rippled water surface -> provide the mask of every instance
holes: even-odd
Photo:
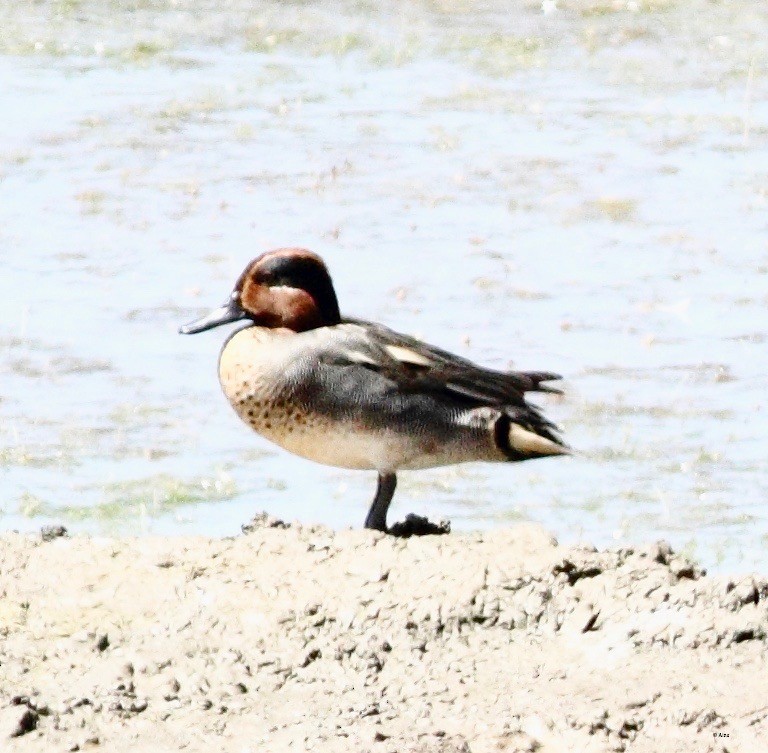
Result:
[[[326,257],[345,313],[379,321],[491,366],[556,370],[566,375],[567,396],[540,400],[578,452],[574,457],[507,466],[471,465],[402,475],[391,518],[413,511],[451,518],[456,528],[484,527],[527,518],[542,523],[562,541],[633,542],[666,538],[717,570],[765,569],[768,540],[766,429],[768,306],[768,7],[761,3],[585,0],[542,4],[407,2],[385,13],[375,3],[70,2],[4,3],[0,12],[0,375],[0,527],[32,529],[49,520],[98,531],[232,534],[257,511],[340,527],[361,525],[375,486],[374,475],[320,467],[271,447],[240,424],[218,390],[215,362],[225,331],[180,338],[177,326],[223,301],[244,264],[262,250],[304,244]]]

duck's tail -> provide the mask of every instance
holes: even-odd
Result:
[[[521,377],[528,382],[530,386],[525,386],[524,391],[541,392],[556,394],[563,394],[561,389],[541,383],[546,382],[559,380],[562,378],[559,374],[541,371],[517,372]]]
[[[557,426],[543,417],[539,411],[531,405],[523,409],[512,407],[506,408],[496,420],[494,426],[494,439],[497,446],[509,460],[516,461],[551,456],[571,454],[568,447],[559,436]]]

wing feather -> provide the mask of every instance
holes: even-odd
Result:
[[[476,405],[530,407],[523,398],[526,392],[547,392],[561,394],[559,390],[543,383],[559,379],[559,375],[549,372],[504,372],[480,367],[471,361],[392,330],[382,325],[355,319],[346,319],[340,326],[347,329],[348,348],[346,355],[349,361],[377,371],[396,383],[400,390],[448,393],[455,398]],[[332,358],[337,364],[345,359],[344,349],[337,349]]]

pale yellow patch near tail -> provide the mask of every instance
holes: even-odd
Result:
[[[538,455],[565,455],[570,454],[568,449],[548,439],[528,430],[517,424],[513,423],[510,428],[509,435],[510,446],[515,450],[523,454]]]

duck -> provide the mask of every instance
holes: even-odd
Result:
[[[515,462],[570,453],[556,426],[544,417],[541,409],[525,400],[528,392],[563,394],[549,383],[562,377],[548,371],[498,371],[480,366],[469,360],[373,322],[342,316],[331,276],[322,257],[304,248],[273,249],[253,259],[245,268],[223,306],[179,328],[181,334],[197,334],[226,324],[242,324],[229,334],[219,354],[218,375],[223,392],[235,412],[252,430],[289,452],[318,463],[346,469],[377,471],[377,488],[364,522],[365,528],[388,533],[387,513],[396,488],[398,472],[472,462]]]

